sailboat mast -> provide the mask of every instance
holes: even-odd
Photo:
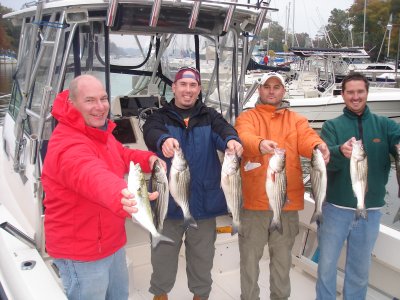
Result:
[[[363,39],[362,46],[364,50],[365,47],[365,41],[366,25],[366,12],[367,0],[364,0],[364,17],[363,32]]]
[[[293,0],[292,21],[292,30],[293,28],[292,32],[293,36],[292,34],[292,47],[294,47],[295,41],[295,24],[294,26],[295,22],[295,0]]]

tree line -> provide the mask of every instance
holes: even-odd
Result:
[[[327,25],[321,28],[315,38],[311,38],[308,33],[287,33],[285,41],[285,30],[281,25],[276,22],[271,22],[267,28],[263,29],[260,35],[261,44],[264,49],[268,46],[268,49],[277,52],[287,51],[290,47],[331,48],[354,47],[362,47],[364,42],[364,47],[371,57],[373,61],[379,60],[396,59],[399,38],[400,22],[400,0],[394,0],[385,1],[379,0],[367,0],[365,30],[364,36],[364,0],[355,0],[353,5],[348,10],[332,9]],[[388,22],[392,14],[392,19],[390,46],[388,42],[389,38]],[[389,57],[387,57],[387,47],[389,46]]]
[[[13,11],[11,9],[4,6],[0,5],[0,51],[3,50],[10,50],[16,52],[17,52],[18,48],[20,33],[20,27],[13,26],[10,19],[4,19],[3,16],[4,15]]]

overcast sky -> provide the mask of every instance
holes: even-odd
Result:
[[[290,10],[289,31],[292,32],[293,25],[293,6],[295,11],[294,20],[295,33],[300,33],[304,32],[308,33],[310,37],[314,37],[322,26],[327,25],[329,16],[334,8],[345,10],[349,9],[354,2],[354,0],[284,0],[271,0],[270,7],[279,9],[279,12],[270,12],[270,15],[273,21],[277,21],[285,29],[287,16],[287,9],[290,3]]]
[[[294,20],[295,28],[295,32],[299,33],[306,32],[313,38],[317,33],[319,28],[327,24],[331,11],[335,8],[346,10],[354,3],[354,0],[271,0],[270,7],[279,9],[279,12],[270,12],[271,18],[285,28],[287,12],[287,8],[290,2],[290,11],[289,30],[291,33],[293,26],[293,6],[295,11]],[[22,0],[0,0],[1,5],[17,10],[25,3],[32,1]],[[247,0],[240,0],[238,2],[247,3]],[[256,0],[250,0],[253,4]]]

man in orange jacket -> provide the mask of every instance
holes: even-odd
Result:
[[[326,145],[318,135],[310,126],[306,118],[288,109],[286,103],[282,101],[285,93],[285,84],[281,74],[271,72],[264,75],[261,81],[259,89],[259,99],[254,109],[243,112],[238,118],[235,125],[244,148],[241,169],[243,196],[243,207],[241,213],[241,226],[239,230],[239,241],[241,277],[241,300],[252,300],[259,299],[260,290],[258,285],[259,269],[259,262],[263,254],[264,246],[268,243],[270,259],[270,299],[288,299],[290,295],[290,280],[289,275],[291,264],[291,251],[297,234],[299,230],[299,220],[298,211],[304,209],[304,188],[300,160],[300,156],[310,158],[315,147],[319,148],[323,155],[326,164],[329,160],[329,151]],[[281,214],[282,233],[275,230],[268,230],[273,216],[266,191],[266,178],[269,161],[276,148],[283,148],[286,152],[287,199]]]

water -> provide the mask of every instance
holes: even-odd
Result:
[[[389,175],[389,180],[387,186],[387,193],[385,198],[386,204],[382,209],[382,223],[388,226],[400,231],[400,222],[393,224],[393,219],[400,206],[400,200],[397,195],[399,187],[397,182],[395,169],[393,165]],[[0,96],[11,92],[12,84],[12,76],[16,66],[15,64],[0,64]],[[112,89],[112,95],[111,99],[115,96],[120,95],[124,95],[132,89],[132,81],[131,76],[121,75],[117,74],[111,79]],[[0,127],[2,124],[4,115],[8,105],[8,100],[2,99],[0,97]],[[304,166],[307,171],[309,163],[305,161]]]

